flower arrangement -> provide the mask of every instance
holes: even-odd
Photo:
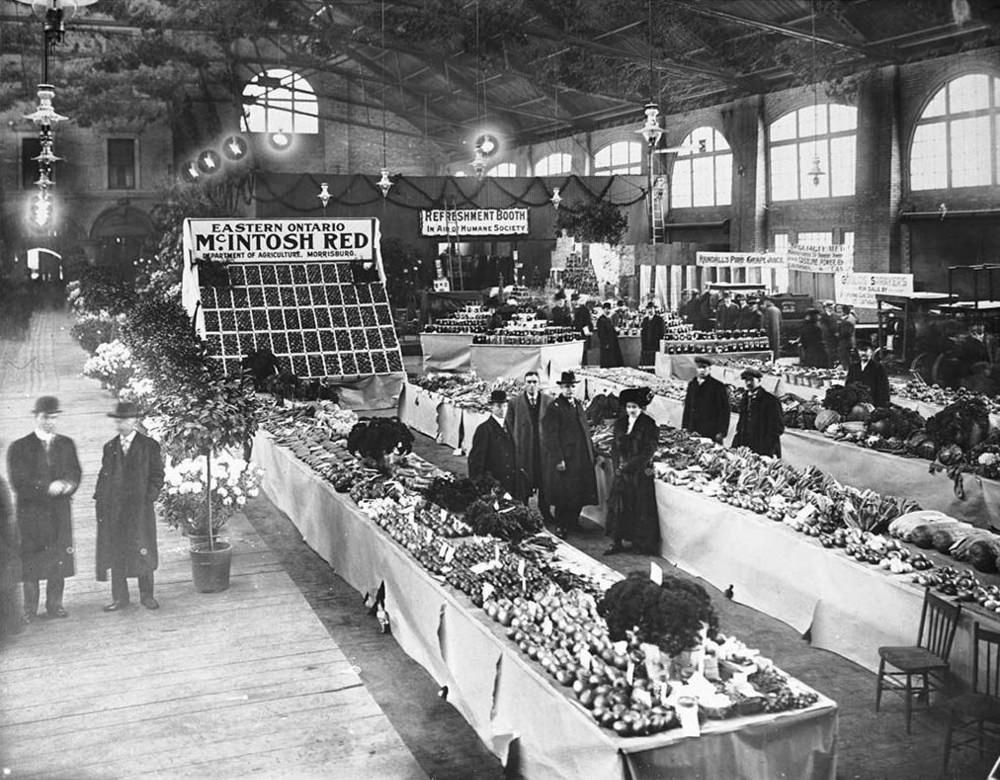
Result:
[[[77,321],[71,328],[71,336],[92,356],[100,345],[111,341],[116,328],[117,322],[109,317],[96,314],[86,314],[79,317]]]
[[[94,355],[85,362],[83,369],[83,374],[88,377],[99,380],[107,387],[116,393],[129,383],[135,371],[135,364],[132,358],[132,354],[128,347],[119,340],[115,340],[97,345]]]
[[[165,468],[164,488],[158,500],[162,518],[170,527],[179,528],[187,535],[208,535],[208,505],[206,500],[208,476],[206,458],[196,457],[168,463]],[[232,515],[243,507],[248,499],[258,495],[262,472],[260,468],[232,455],[221,453],[212,458],[211,475],[212,533],[221,529]]]

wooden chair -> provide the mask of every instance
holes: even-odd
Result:
[[[995,742],[1000,741],[1000,632],[985,629],[976,621],[974,629],[972,684],[971,691],[949,699],[946,704],[949,714],[949,718],[945,740],[942,774],[946,774],[951,751],[976,743],[981,760],[984,756],[983,749],[987,738]]]
[[[876,701],[876,711],[879,710],[883,690],[902,694],[905,702],[906,724],[907,734],[911,733],[912,702],[915,696],[929,703],[931,691],[944,689],[950,654],[961,611],[961,605],[951,603],[933,594],[928,588],[925,593],[916,646],[884,646],[878,648],[880,660],[877,682]]]

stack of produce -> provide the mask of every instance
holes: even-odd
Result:
[[[524,506],[497,495],[494,484],[446,479],[413,455],[407,455],[391,480],[365,467],[315,417],[300,410],[274,409],[265,417],[264,426],[271,435],[331,482],[350,474],[350,495],[363,511],[427,570],[466,595],[490,617],[505,626],[507,635],[530,659],[537,661],[557,682],[569,687],[598,724],[623,736],[651,734],[678,726],[674,708],[679,695],[697,695],[703,716],[715,717],[807,707],[817,696],[781,675],[768,662],[734,640],[716,633],[717,623],[706,593],[696,586],[666,577],[663,590],[674,609],[665,621],[644,623],[653,642],[644,642],[615,618],[614,633],[597,609],[598,600],[609,615],[615,599],[601,601],[619,575],[589,562],[589,570],[561,554],[561,545],[548,534],[534,534],[541,522]],[[714,667],[717,673],[728,657],[748,656],[748,667],[760,684],[738,684],[724,672],[689,678],[673,676],[669,651],[691,649],[701,643],[720,660]],[[708,623],[712,636],[708,642],[696,635],[696,621]],[[678,456],[687,444],[666,437]],[[414,490],[411,471],[423,491]],[[625,639],[614,640],[624,630]],[[685,603],[693,609],[680,611]]]
[[[724,332],[710,331],[706,332],[695,331],[679,339],[664,339],[662,343],[662,351],[668,354],[716,354],[742,352],[767,351],[769,347],[767,338],[762,331],[728,331]]]
[[[936,384],[929,385],[921,380],[915,379],[903,384],[893,384],[892,394],[897,397],[941,407],[947,406],[959,400],[967,398],[976,398],[986,404],[989,414],[1000,414],[1000,398],[987,396],[962,388],[954,390],[940,387]]]
[[[601,368],[588,366],[580,368],[576,373],[579,380],[590,378],[614,384],[621,388],[637,386],[648,386],[654,394],[676,400],[684,400],[687,385],[684,381],[673,378],[660,377],[646,371],[631,367]],[[588,388],[592,396],[595,391],[595,386]]]
[[[519,391],[520,387],[517,380],[504,378],[489,382],[483,381],[470,374],[428,374],[416,377],[411,381],[423,389],[443,395],[452,403],[461,408],[484,413],[488,412],[488,400],[492,390],[504,390],[510,396]]]

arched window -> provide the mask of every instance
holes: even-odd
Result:
[[[245,85],[242,95],[243,107],[242,130],[249,132],[274,133],[279,132],[305,134],[314,134],[319,132],[317,99],[311,85],[300,75],[284,69],[271,69],[257,75]]]
[[[676,208],[731,205],[733,160],[730,147],[721,133],[709,126],[696,129],[683,139],[674,165],[671,195],[671,206]]]
[[[571,172],[572,158],[570,154],[566,153],[553,153],[543,158],[536,163],[534,167],[534,176],[548,176],[564,174],[568,174]]]
[[[608,176],[622,174],[641,174],[643,149],[641,142],[631,141],[618,141],[602,148],[594,155],[593,164],[593,176]]]
[[[491,168],[486,175],[493,177],[513,177],[517,175],[516,163],[511,162],[507,162],[505,163],[500,163]]]
[[[910,152],[910,185],[912,190],[941,189],[996,185],[1000,182],[1000,78],[986,74],[969,74],[952,80],[937,92],[927,104],[916,126]]]
[[[820,104],[815,106],[810,105],[780,117],[769,126],[770,187],[772,201],[824,198],[855,195],[855,169],[857,108],[836,104]],[[810,175],[817,160],[821,174],[814,176]]]

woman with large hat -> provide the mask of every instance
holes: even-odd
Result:
[[[591,434],[583,406],[573,395],[576,379],[573,371],[563,371],[558,382],[560,393],[551,403],[540,421],[543,464],[543,480],[546,499],[553,505],[556,534],[563,538],[572,530],[579,528],[579,515],[583,507],[597,503],[597,492]]]
[[[613,455],[615,475],[608,503],[607,534],[613,538],[613,545],[604,553],[609,555],[624,551],[624,541],[630,542],[635,552],[652,555],[659,555],[660,532],[651,463],[658,441],[658,425],[645,411],[653,396],[648,386],[624,389],[619,395],[619,405],[625,412],[614,424]]]

